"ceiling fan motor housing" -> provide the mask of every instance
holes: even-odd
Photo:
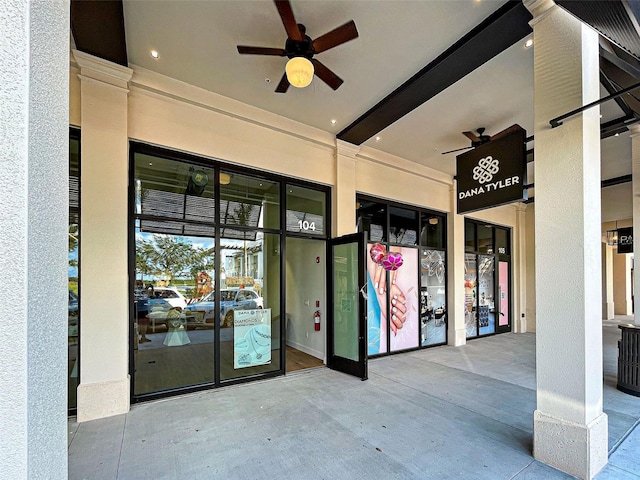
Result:
[[[291,58],[301,56],[311,59],[315,53],[312,46],[312,40],[309,36],[305,34],[306,28],[301,24],[297,24],[304,38],[302,41],[299,41],[288,38],[285,43],[285,50],[288,58]]]

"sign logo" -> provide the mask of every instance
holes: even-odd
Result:
[[[491,156],[488,156],[479,160],[478,165],[473,168],[473,179],[478,181],[481,184],[492,181],[494,175],[499,172],[499,160],[495,159]]]

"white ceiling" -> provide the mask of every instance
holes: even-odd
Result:
[[[237,54],[236,45],[284,48],[286,34],[273,0],[148,1],[142,0],[124,0],[127,52],[130,63],[318,128],[336,134],[374,106],[502,5],[504,0],[291,0],[296,22],[305,24],[309,37],[315,38],[351,20],[355,21],[360,37],[315,56],[345,81],[335,92],[316,77],[309,87],[302,89],[290,87],[285,94],[273,93],[284,71],[286,57]],[[442,156],[441,152],[468,146],[470,142],[460,132],[483,127],[490,136],[515,123],[520,124],[531,135],[533,131],[533,49],[524,48],[524,39],[379,133],[380,140],[370,139],[363,144],[454,175],[456,153]],[[631,174],[631,151],[629,134],[602,141],[602,179]],[[602,107],[603,122],[623,115],[613,101]],[[153,48],[161,54],[157,61],[149,55]],[[603,219],[617,214],[607,212],[605,205]]]

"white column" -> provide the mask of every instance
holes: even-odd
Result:
[[[527,320],[525,314],[527,306],[526,298],[527,292],[526,271],[527,273],[526,262],[527,247],[526,236],[526,216],[527,204],[518,204],[515,206],[516,212],[516,225],[514,230],[514,234],[512,250],[513,262],[513,269],[515,281],[513,284],[517,295],[512,296],[516,299],[513,309],[513,332],[523,333],[527,331]]]
[[[640,125],[635,125],[630,128],[632,144],[632,176],[633,208],[633,227],[634,249],[634,260],[636,255],[640,260]],[[634,296],[635,302],[640,302],[640,275],[634,282]],[[635,308],[634,317],[634,324],[640,327],[640,308]],[[634,265],[634,273],[637,274],[637,271]],[[637,262],[640,266],[640,262],[636,261]]]
[[[593,108],[565,120],[563,125],[554,129],[549,128],[549,120],[599,98],[599,70],[598,33],[548,0],[525,0],[525,4],[533,14],[534,44],[535,184],[536,223],[536,324],[537,409],[534,414],[534,457],[572,475],[587,479],[593,478],[607,463],[607,416],[603,413],[601,295],[600,143],[599,108]]]
[[[10,479],[42,478],[67,479],[67,379],[68,293],[67,289],[68,221],[68,179],[69,133],[68,129],[69,1],[42,2],[10,1],[3,3],[0,18],[0,178],[0,227],[3,235],[0,244],[0,266],[5,294],[3,301],[3,325],[0,336],[0,477]]]
[[[130,386],[128,371],[129,322],[128,225],[128,139],[127,132],[128,82],[133,74],[131,69],[74,50],[73,55],[80,68],[81,90],[81,196],[80,323],[80,382],[77,400],[77,417],[79,422],[124,413],[129,410]]]
[[[614,314],[627,316],[632,314],[632,300],[631,271],[631,261],[630,254],[619,254],[616,247],[612,254],[613,262],[613,286]]]
[[[603,242],[601,247],[602,255],[602,319],[610,320],[614,318],[614,308],[613,257],[614,253],[612,247]]]
[[[334,214],[334,236],[340,236],[356,232],[356,156],[359,152],[360,148],[357,146],[337,139],[336,144],[336,178],[334,192],[333,210]]]
[[[466,345],[466,339],[464,298],[465,292],[464,288],[465,228],[464,216],[457,213],[456,184],[455,180],[450,191],[451,204],[450,209],[452,213],[447,220],[448,256],[448,290],[449,294],[448,315],[448,345],[455,346]]]

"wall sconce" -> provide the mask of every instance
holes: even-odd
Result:
[[[285,70],[287,79],[291,85],[298,88],[302,88],[308,86],[312,81],[314,73],[314,67],[310,60],[304,57],[293,57],[286,63]]]

